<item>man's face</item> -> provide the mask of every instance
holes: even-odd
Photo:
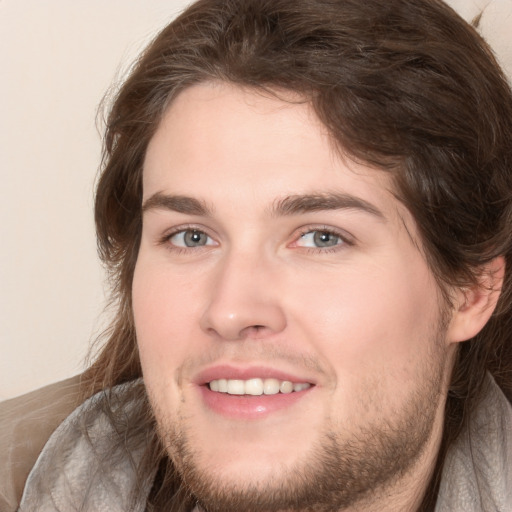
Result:
[[[388,174],[338,157],[324,128],[306,103],[280,100],[224,84],[204,84],[187,89],[172,103],[150,144],[144,166],[143,234],[133,282],[133,307],[144,378],[161,434],[170,454],[194,492],[213,510],[273,510],[307,508],[323,499],[325,511],[351,504],[382,486],[393,484],[403,472],[427,478],[437,448],[451,351],[445,338],[438,287],[418,247],[416,226],[410,215],[393,195]]]

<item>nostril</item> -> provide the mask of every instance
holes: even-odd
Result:
[[[263,332],[266,328],[266,326],[262,325],[254,325],[247,328],[247,332],[249,333],[258,334],[256,335],[262,334],[262,330]]]

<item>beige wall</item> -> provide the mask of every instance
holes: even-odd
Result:
[[[0,233],[0,400],[75,374],[81,370],[89,342],[101,326],[100,314],[104,304],[101,269],[97,261],[92,219],[93,186],[100,155],[99,136],[95,127],[95,112],[103,94],[115,78],[120,65],[126,66],[155,31],[171,18],[187,3],[183,0],[0,0],[0,58],[2,79],[0,83],[0,170],[1,174]],[[474,17],[480,7],[489,3],[481,26],[511,72],[512,68],[512,0],[491,1],[451,0],[468,19]]]
[[[102,271],[97,260],[92,218],[93,188],[100,155],[100,138],[95,127],[95,113],[102,96],[114,79],[121,63],[126,67],[148,39],[187,3],[183,0],[1,0],[0,5],[0,113],[0,161],[1,183],[0,220],[0,400],[80,372],[90,339],[100,326],[99,314],[103,307]]]

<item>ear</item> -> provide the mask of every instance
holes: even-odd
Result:
[[[465,341],[477,335],[490,318],[494,311],[500,295],[505,273],[505,258],[500,256],[483,266],[477,284],[469,288],[459,288],[455,290],[455,297],[452,316],[447,333],[447,341],[453,343]]]

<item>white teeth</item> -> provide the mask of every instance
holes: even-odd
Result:
[[[253,395],[258,396],[256,395],[261,395],[263,392],[263,380],[259,378],[256,378],[245,381],[245,394]]]
[[[244,381],[242,380],[228,380],[227,383],[227,390],[228,394],[236,395],[240,395],[245,394],[245,388]]]
[[[255,396],[268,395],[274,395],[280,393],[287,394],[293,392],[299,392],[307,389],[312,385],[308,383],[293,383],[289,381],[282,381],[272,378],[265,379],[257,378],[247,380],[229,379],[220,379],[214,380],[209,383],[210,390],[217,392],[226,393],[234,395],[251,395]]]
[[[280,383],[277,379],[269,378],[270,379],[265,379],[263,385],[263,393],[266,395],[273,395],[279,393],[280,387]]]
[[[280,392],[283,393],[291,393],[293,390],[293,385],[291,382],[287,381],[283,381],[280,386]]]

